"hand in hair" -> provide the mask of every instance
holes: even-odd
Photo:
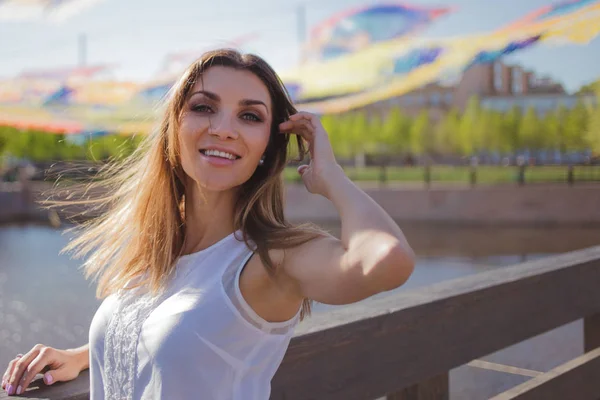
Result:
[[[298,170],[306,187],[309,192],[322,195],[328,198],[328,180],[341,173],[341,168],[336,160],[327,134],[318,117],[308,112],[299,112],[290,117],[288,121],[282,122],[279,126],[281,133],[291,133],[299,135],[307,142],[311,160],[309,164],[300,166]]]
[[[400,228],[384,209],[349,179],[336,161],[326,132],[317,117],[308,113],[298,113],[280,125],[281,132],[298,134],[307,141],[311,157],[310,165],[298,168],[307,189],[312,193],[318,193],[329,199],[338,211],[342,228],[340,238],[326,237],[314,239],[286,251],[283,263],[283,270],[294,295],[299,299],[305,298],[328,304],[348,304],[364,299],[380,292],[394,289],[406,282],[414,268],[414,253]]]

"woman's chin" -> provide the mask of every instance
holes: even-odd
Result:
[[[204,179],[197,179],[196,182],[201,189],[205,191],[214,192],[225,192],[230,191],[241,185],[241,183],[230,179],[232,177],[223,177],[223,179],[217,179],[215,176],[214,178]]]

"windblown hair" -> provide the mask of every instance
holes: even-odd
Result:
[[[162,291],[182,252],[185,239],[185,173],[182,167],[178,132],[183,108],[191,90],[209,68],[214,65],[249,71],[261,79],[268,90],[272,103],[272,116],[270,137],[265,154],[264,164],[240,187],[234,213],[234,226],[243,233],[243,239],[250,247],[250,241],[256,245],[256,250],[270,275],[277,274],[277,267],[269,256],[269,249],[290,249],[326,233],[311,224],[294,226],[286,221],[284,214],[284,188],[282,174],[288,160],[290,136],[278,133],[278,125],[297,111],[277,74],[262,58],[251,54],[241,54],[234,50],[222,49],[205,53],[186,70],[167,96],[165,112],[158,129],[148,136],[129,158],[119,163],[110,163],[100,171],[98,178],[89,185],[86,198],[53,203],[83,205],[92,210],[103,210],[100,216],[82,223],[80,234],[69,243],[63,251],[73,251],[76,258],[88,256],[83,266],[86,278],[98,279],[97,298],[103,298],[123,288],[131,278],[141,279],[134,287],[147,284],[154,294]],[[300,161],[307,151],[302,140],[298,135],[297,146]],[[310,301],[304,300],[301,312],[302,319],[310,313]]]

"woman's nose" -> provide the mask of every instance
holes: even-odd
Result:
[[[227,116],[216,116],[210,119],[210,127],[209,132],[211,135],[219,137],[221,140],[232,139],[236,139],[238,136],[237,130],[235,129],[234,122],[234,118]]]

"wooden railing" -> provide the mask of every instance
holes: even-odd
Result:
[[[412,291],[359,303],[328,313],[316,314],[298,327],[282,364],[272,382],[272,399],[372,400],[386,395],[388,399],[449,399],[448,371],[473,360],[557,327],[584,318],[584,355],[496,396],[495,400],[556,399],[600,400],[600,269],[600,246],[587,249],[478,274]],[[88,376],[86,371],[75,381],[26,392],[29,398],[70,400],[88,398]]]

